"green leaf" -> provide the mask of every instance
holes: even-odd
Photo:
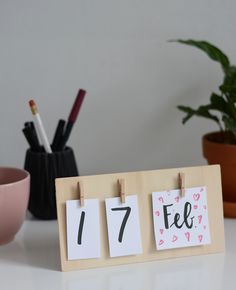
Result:
[[[201,117],[207,118],[212,120],[216,122],[220,128],[221,130],[221,126],[220,121],[218,117],[210,113],[209,110],[211,109],[211,105],[207,105],[205,106],[201,106],[197,109],[196,110],[189,107],[183,106],[178,106],[177,108],[182,111],[186,113],[186,116],[182,119],[182,123],[185,124],[189,119],[195,115]]]
[[[224,123],[227,130],[231,131],[234,135],[236,138],[236,121],[230,117],[226,116],[222,116],[224,117],[222,119]]]
[[[184,106],[179,105],[181,106],[177,106],[178,109],[186,113],[186,116],[182,119],[182,123],[185,124],[195,113],[195,112],[192,108]]]
[[[220,123],[219,118],[216,116],[210,113],[209,110],[211,107],[208,105],[204,106],[200,106],[196,111],[196,115],[202,117],[210,119],[214,121],[219,125]]]
[[[225,73],[224,81],[223,83],[219,88],[222,93],[227,97],[227,99],[233,102],[236,102],[236,67],[234,66],[230,66]]]
[[[222,85],[219,87],[220,91],[224,94],[229,94],[231,96],[232,100],[236,101],[235,98],[236,100],[236,85],[235,87],[230,85],[223,85],[225,84]]]
[[[235,118],[236,114],[236,112],[234,104],[230,104],[230,103],[225,101],[225,99],[221,96],[218,95],[214,93],[212,93],[210,100],[211,101],[210,108],[212,110],[217,110],[224,115],[228,115],[232,117],[233,118]]]
[[[198,41],[190,39],[188,40],[176,39],[178,40],[170,40],[170,42],[176,42],[192,46],[197,48],[205,52],[211,59],[220,63],[224,72],[226,72],[230,65],[230,62],[227,56],[218,48],[210,43],[206,41]]]
[[[221,112],[225,113],[226,110],[227,112],[227,102],[223,99],[224,98],[214,93],[212,93],[210,99],[211,103],[211,107]]]

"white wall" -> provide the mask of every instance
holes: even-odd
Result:
[[[232,62],[236,63],[235,37],[236,23],[235,13],[236,5],[235,0],[180,0],[176,1],[160,0],[121,0],[117,1],[61,0],[0,0],[0,134],[1,138],[0,153],[0,165],[23,166],[25,152],[27,145],[21,131],[24,121],[33,119],[27,103],[31,97],[36,100],[49,137],[52,139],[55,127],[59,118],[67,118],[79,86],[89,91],[69,143],[75,150],[78,166],[82,175],[99,173],[153,169],[204,164],[201,151],[201,134],[217,128],[214,124],[197,118],[182,126],[181,121],[183,114],[176,109],[177,104],[193,105],[197,106],[208,101],[208,97],[212,90],[216,90],[222,77],[219,65],[211,61],[201,52],[196,49],[182,45],[166,42],[170,39],[183,38],[206,39],[216,44],[228,54]]]

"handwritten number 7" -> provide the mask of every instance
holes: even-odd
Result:
[[[82,242],[82,235],[84,223],[85,216],[85,212],[83,211],[82,210],[80,221],[78,233],[78,238],[77,242],[80,246]]]
[[[120,211],[125,210],[126,212],[123,219],[120,229],[118,240],[121,243],[122,242],[124,230],[128,219],[131,211],[131,208],[129,207],[124,207],[122,208],[113,208],[110,210],[115,211]]]

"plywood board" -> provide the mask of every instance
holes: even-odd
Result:
[[[221,182],[220,167],[219,165],[206,166],[157,170],[122,173],[107,174],[91,176],[82,176],[67,178],[60,178],[56,179],[56,194],[60,245],[61,265],[62,271],[100,267],[157,260],[168,259],[179,257],[215,253],[224,251],[225,246]],[[152,192],[174,189],[178,189],[178,176],[179,172],[185,173],[185,182],[186,188],[202,186],[206,186],[207,190],[207,198],[211,240],[211,244],[208,245],[168,250],[157,251],[155,244],[152,210],[152,200],[151,196]],[[101,245],[101,258],[96,259],[78,260],[68,261],[67,256],[66,221],[66,200],[71,200],[78,199],[79,195],[77,185],[78,181],[83,181],[85,198],[99,198]],[[118,196],[117,180],[121,178],[125,180],[127,196],[136,194],[138,198],[143,253],[138,255],[110,258],[109,253],[107,226],[105,207],[105,198]]]

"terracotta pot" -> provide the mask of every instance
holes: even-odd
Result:
[[[229,139],[230,135],[224,132],[215,132],[204,135],[202,139],[203,151],[203,155],[207,160],[209,164],[220,164],[221,168],[222,182],[222,186],[224,206],[224,217],[232,217],[236,218],[236,145],[226,144],[224,140]]]

